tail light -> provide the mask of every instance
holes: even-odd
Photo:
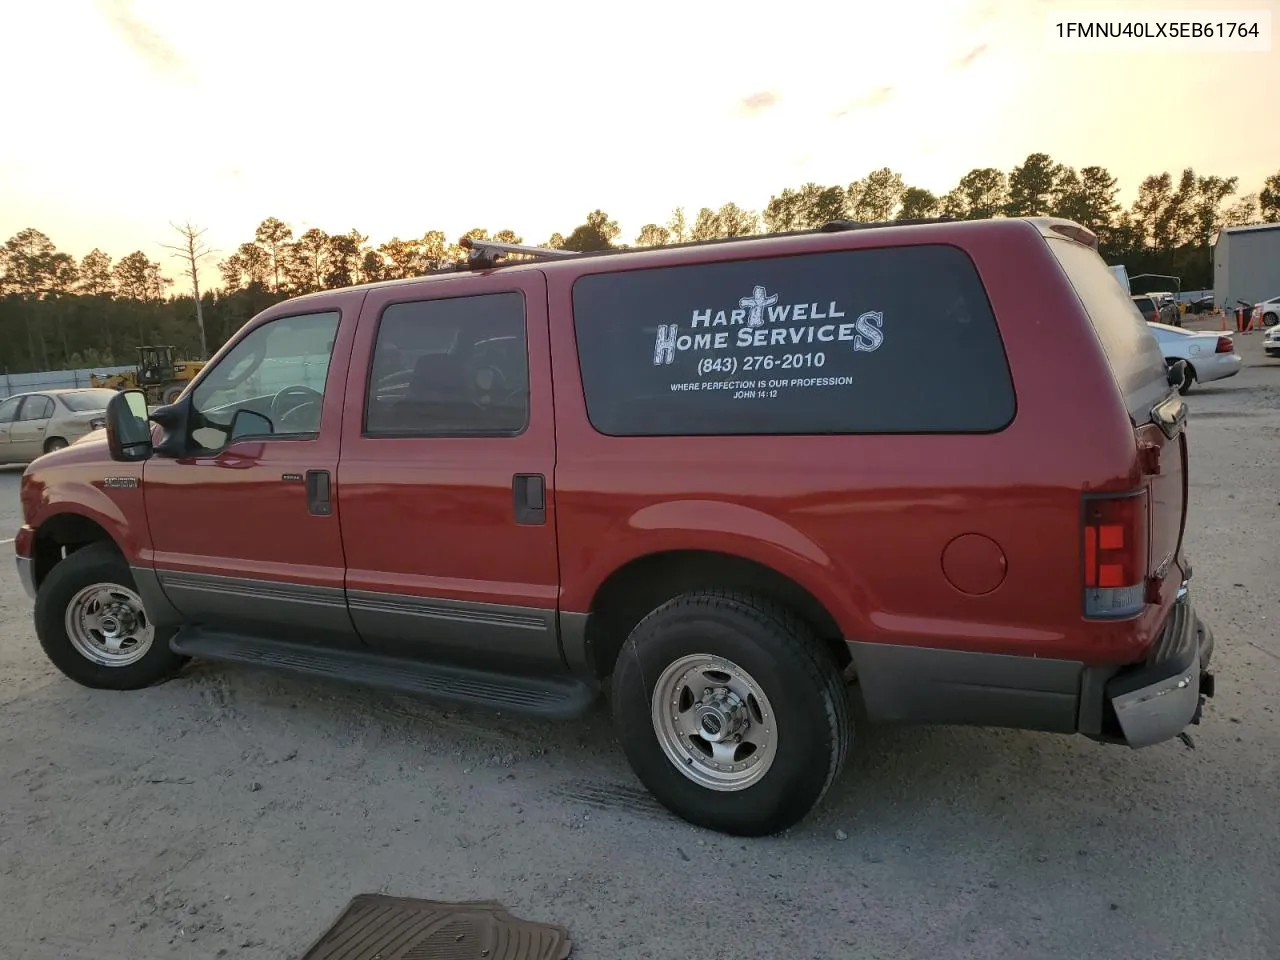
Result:
[[[1233,350],[1233,342],[1230,338],[1223,336],[1218,337],[1215,349],[1215,353],[1221,354],[1224,353],[1231,353]]]
[[[1149,548],[1148,494],[1143,492],[1108,496],[1086,496],[1083,506],[1083,565],[1084,615],[1091,618],[1114,618],[1131,616],[1141,611],[1144,605]]]

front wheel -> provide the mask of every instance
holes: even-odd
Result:
[[[1277,324],[1280,320],[1280,315],[1272,312],[1264,313],[1263,320],[1263,324],[1264,328],[1268,328]]]
[[[176,385],[168,388],[163,395],[163,404],[168,405],[176,402],[183,392],[184,385]]]
[[[86,687],[121,690],[139,689],[167,678],[178,670],[185,658],[171,651],[168,644],[169,631],[155,627],[146,614],[128,565],[113,544],[95,543],[76,551],[54,566],[40,586],[35,603],[36,636],[49,659],[63,674]]]
[[[836,664],[809,627],[787,609],[750,594],[710,591],[681,595],[658,608],[635,628],[621,652],[613,677],[613,708],[624,750],[636,774],[654,796],[675,814],[694,824],[735,835],[756,836],[778,832],[798,822],[822,799],[843,766],[852,735],[847,692]]]

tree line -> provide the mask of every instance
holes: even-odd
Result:
[[[196,357],[216,349],[255,313],[289,296],[366,282],[417,276],[462,259],[464,251],[437,229],[412,238],[394,237],[374,247],[357,228],[333,234],[314,227],[300,233],[278,218],[268,216],[248,239],[213,265],[195,227],[177,227],[182,242],[169,247],[183,262],[182,290],[162,274],[162,264],[139,249],[116,261],[96,247],[78,260],[33,227],[18,232],[0,248],[0,369],[9,372],[116,365],[134,361],[138,344],[173,344],[182,357]],[[1184,290],[1212,286],[1211,245],[1215,231],[1225,226],[1280,221],[1280,171],[1268,177],[1256,192],[1240,194],[1238,177],[1201,176],[1189,167],[1176,177],[1167,172],[1144,178],[1128,210],[1118,202],[1118,181],[1102,166],[1075,168],[1056,163],[1046,153],[1033,153],[1009,172],[994,168],[973,169],[942,196],[909,184],[889,167],[875,170],[848,185],[808,183],[783,189],[758,211],[729,203],[690,214],[678,207],[663,223],[645,223],[629,245],[615,220],[598,208],[567,234],[555,233],[539,245],[579,251],[667,244],[814,228],[834,219],[874,222],[946,216],[958,219],[1051,215],[1069,218],[1095,231],[1108,263],[1125,263],[1131,275],[1146,273],[1180,276]],[[463,236],[517,243],[525,242],[515,231],[475,228]]]

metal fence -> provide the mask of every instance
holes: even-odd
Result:
[[[284,359],[267,359],[235,392],[236,397],[246,397],[275,393],[287,386],[305,386],[323,393],[330,358],[327,354],[314,356]],[[0,374],[0,400],[15,394],[46,390],[91,387],[90,373],[101,376],[135,370],[134,365],[50,371],[18,374]]]
[[[21,393],[58,389],[85,388],[92,386],[90,375],[106,375],[120,373],[135,369],[132,365],[61,370],[16,374],[0,373],[0,399]]]
[[[320,392],[324,391],[325,381],[330,359],[328,355],[283,359],[268,359],[237,389],[237,395],[246,397],[273,394],[288,386],[304,386]]]

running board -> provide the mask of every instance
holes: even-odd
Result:
[[[339,650],[265,640],[189,627],[178,632],[169,642],[174,652],[195,658],[262,666],[310,677],[348,682],[439,700],[545,717],[566,719],[581,716],[598,697],[598,688],[573,677],[537,677],[508,675],[453,666],[430,664],[358,651]]]

